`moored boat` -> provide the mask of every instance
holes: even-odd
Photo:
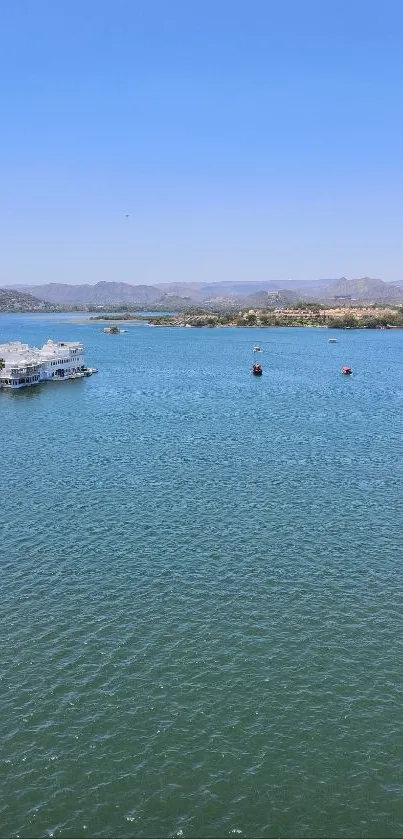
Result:
[[[352,368],[348,366],[343,366],[341,369],[342,374],[347,375],[351,375],[352,373]]]

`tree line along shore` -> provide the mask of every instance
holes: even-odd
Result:
[[[390,307],[372,306],[329,308],[320,304],[303,304],[274,310],[222,311],[215,311],[200,309],[194,309],[176,314],[164,314],[145,317],[147,322],[154,326],[189,327],[249,327],[253,326],[266,327],[302,327],[343,328],[380,329],[403,328],[403,306]],[[141,319],[135,313],[125,312],[121,314],[105,314],[92,317],[91,320],[112,321],[129,321]]]

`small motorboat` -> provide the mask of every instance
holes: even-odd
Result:
[[[333,338],[330,338],[328,341],[328,343],[337,343],[337,339]]]
[[[88,367],[84,365],[80,368],[80,369],[76,371],[76,377],[79,377],[78,378],[91,376],[93,374],[98,372],[97,368]]]
[[[342,374],[347,375],[351,375],[352,373],[352,368],[348,366],[343,366],[341,369]]]
[[[253,348],[253,352],[255,353],[256,352],[262,352],[261,347],[259,345],[255,345]]]
[[[263,371],[261,365],[257,363],[254,363],[252,367],[252,372],[254,376],[262,376]]]

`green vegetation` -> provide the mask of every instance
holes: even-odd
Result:
[[[159,315],[148,318],[149,323],[156,326],[170,326],[217,327],[228,326],[249,327],[254,326],[271,327],[276,326],[288,327],[305,326],[343,329],[348,328],[370,329],[391,328],[403,328],[403,306],[385,308],[381,307],[372,308],[370,315],[367,308],[327,308],[319,304],[299,304],[271,311],[225,312],[215,312],[199,310],[192,310],[176,315]]]
[[[401,308],[395,312],[384,315],[379,315],[358,317],[351,314],[346,314],[346,316],[339,318],[329,318],[326,325],[331,328],[348,328],[371,329],[403,328],[403,311]]]

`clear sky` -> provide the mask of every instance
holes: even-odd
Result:
[[[113,280],[137,283],[182,281],[277,280],[369,275],[387,280],[403,280],[403,48],[403,1],[395,0],[140,0],[6,0],[0,4],[0,284]]]

